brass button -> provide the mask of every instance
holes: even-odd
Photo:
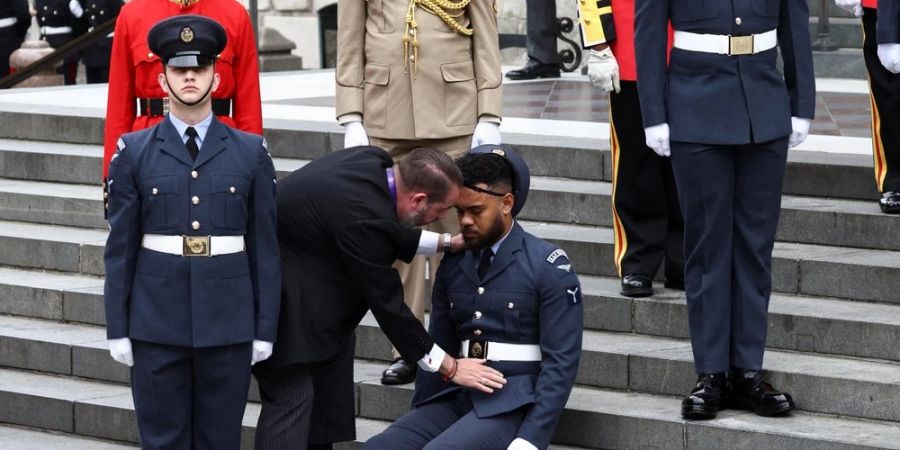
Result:
[[[474,319],[480,319],[482,317],[482,313],[480,311],[476,311],[474,314]]]
[[[449,306],[451,309],[454,308],[454,304],[455,303],[451,302],[450,301]]]
[[[158,193],[158,188],[154,187],[155,188],[152,188],[151,192],[153,195],[157,195]]]
[[[233,194],[236,192],[236,188],[233,186],[232,186],[229,188],[229,192]]]
[[[90,18],[91,20],[95,20],[96,18],[95,14],[94,16],[93,14]]]
[[[738,18],[735,18],[735,24],[738,26],[742,25],[742,19],[740,17],[736,17]]]
[[[199,221],[193,221],[191,225],[192,229],[197,230],[200,228],[200,224]]]
[[[485,291],[484,287],[478,287],[477,289],[477,293],[480,295],[484,293]]]
[[[482,333],[483,332],[479,329],[477,329],[472,333],[476,336],[480,336]]]
[[[191,172],[191,176],[193,179],[197,179],[199,175],[197,171],[193,171]]]
[[[153,55],[153,53],[152,52],[148,52],[147,57],[148,59],[152,59]]]
[[[191,200],[192,204],[197,205],[200,203],[200,200],[198,196],[193,196]]]
[[[508,305],[508,309],[514,309],[514,305],[515,306],[513,302],[509,302]]]
[[[99,14],[102,15],[104,15],[105,10],[104,12],[104,10],[100,10]]]
[[[584,19],[584,23],[587,25],[590,25],[591,24],[591,20],[589,19]]]
[[[108,199],[109,194],[108,196],[108,192],[104,192],[103,196],[105,200],[107,197]]]

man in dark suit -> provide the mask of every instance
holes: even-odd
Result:
[[[695,390],[683,401],[682,416],[693,419],[713,418],[721,407],[726,381],[730,376],[730,400],[734,406],[750,409],[761,415],[781,415],[795,407],[790,395],[775,390],[762,380],[761,371],[767,331],[767,310],[771,284],[771,258],[779,213],[787,149],[800,144],[806,137],[815,108],[815,93],[807,0],[702,0],[637,0],[636,5],[636,47],[638,87],[647,145],[659,154],[671,157],[685,224],[685,281],[691,341],[698,380]],[[667,28],[671,20],[675,40],[667,68]],[[784,76],[775,68],[779,45],[784,64]]]
[[[252,364],[270,356],[278,319],[280,276],[276,233],[274,168],[262,137],[227,128],[212,115],[210,94],[219,84],[214,61],[225,45],[226,33],[218,23],[202,16],[182,15],[161,21],[148,32],[149,48],[163,60],[157,80],[170,97],[170,115],[154,127],[122,136],[109,170],[108,189],[110,231],[105,250],[105,298],[107,333],[112,358],[130,366],[134,402],[143,449],[238,449]]]
[[[31,17],[29,13],[29,6],[27,0],[8,0],[0,3],[0,78],[7,76],[10,70],[9,63],[10,55],[21,46],[28,29],[31,23]]]
[[[526,43],[527,63],[521,68],[507,72],[506,77],[513,80],[523,80],[541,78],[560,78],[560,59],[557,50],[557,35],[559,30],[556,14],[556,0],[526,0]],[[598,3],[609,6],[609,0],[602,0]]]
[[[457,360],[445,353],[454,349],[437,346],[403,301],[403,288],[397,271],[391,267],[395,260],[409,261],[415,254],[430,254],[462,247],[461,236],[441,235],[412,227],[440,220],[457,200],[461,178],[458,169],[447,154],[430,148],[416,149],[404,156],[394,168],[391,155],[377,147],[354,147],[326,155],[281,179],[277,195],[279,241],[283,276],[281,313],[276,346],[271,360],[254,368],[263,404],[256,435],[256,449],[331,448],[331,443],[355,439],[353,365],[355,328],[369,309],[405,361],[430,372],[470,374],[465,380],[488,378],[502,382],[502,374],[471,359]]]
[[[527,165],[517,154],[495,146],[479,146],[458,161],[465,183],[456,206],[467,252],[445,256],[438,271],[433,292],[429,332],[442,348],[459,350],[462,355],[487,359],[487,365],[505,374],[505,385],[486,379],[470,390],[451,385],[434,374],[420,373],[417,379],[413,410],[366,444],[368,450],[417,450],[427,448],[479,450],[530,450],[547,448],[574,384],[581,352],[583,311],[579,281],[565,252],[554,245],[526,233],[513,219],[524,205],[528,190],[529,176]]]

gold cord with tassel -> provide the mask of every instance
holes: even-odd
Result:
[[[463,10],[472,0],[462,0],[455,2],[448,0],[410,0],[405,19],[406,29],[403,37],[404,51],[404,72],[408,73],[409,60],[413,61],[413,74],[414,80],[417,74],[418,52],[420,47],[417,30],[418,25],[415,19],[415,11],[417,6],[432,14],[436,15],[445,23],[458,33],[465,36],[472,36],[475,31],[471,28],[464,28],[456,19],[464,14]],[[445,11],[449,10],[461,10],[457,15],[451,15]],[[412,46],[412,53],[410,56],[410,46]]]

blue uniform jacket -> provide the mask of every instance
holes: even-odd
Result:
[[[127,337],[149,342],[188,347],[203,347],[235,344],[255,340],[275,341],[279,307],[280,271],[276,227],[274,168],[261,137],[229,128],[213,118],[196,161],[192,160],[180,136],[168,119],[151,128],[124,135],[119,142],[119,150],[110,165],[108,181],[110,231],[105,250],[106,281],[104,290],[108,339]],[[141,246],[143,234],[211,236],[245,235],[246,252],[208,257],[187,257],[148,250]],[[193,230],[193,222],[199,223],[199,229]]]
[[[877,7],[877,15],[876,36],[878,44],[896,43],[900,43],[900,0],[879,0]]]
[[[671,141],[720,145],[733,145],[767,142],[791,134],[791,116],[813,119],[815,109],[815,92],[807,0],[636,0],[635,39],[639,94],[644,127],[668,123]],[[784,64],[784,76],[776,67],[777,52],[775,48],[752,55],[731,56],[672,48],[668,68],[666,62],[667,26],[670,19],[674,29],[696,33],[741,36],[755,34],[777,29],[778,42]]]
[[[433,294],[429,331],[437,344],[451,354],[458,354],[462,340],[475,339],[496,342],[540,345],[543,360],[539,362],[487,362],[504,374],[508,382],[503,388],[489,395],[471,389],[469,393],[478,418],[489,417],[511,411],[526,405],[531,405],[517,435],[541,449],[548,446],[574,383],[580,358],[583,326],[583,312],[580,283],[565,253],[552,244],[526,233],[517,223],[501,245],[483,281],[479,281],[477,274],[478,259],[471,251],[445,256],[437,272]],[[419,370],[413,404],[420,405],[442,397],[462,388],[441,381],[440,376]]]

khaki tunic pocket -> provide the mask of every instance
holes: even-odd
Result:
[[[386,110],[389,85],[390,71],[390,66],[370,63],[369,63],[365,65],[364,78],[364,107],[363,122],[366,127],[375,128],[385,128],[387,111]]]
[[[459,62],[449,63],[441,65],[441,71],[444,82],[444,113],[447,126],[455,126],[474,125],[477,119],[477,91],[474,72],[473,62],[468,60]]]

